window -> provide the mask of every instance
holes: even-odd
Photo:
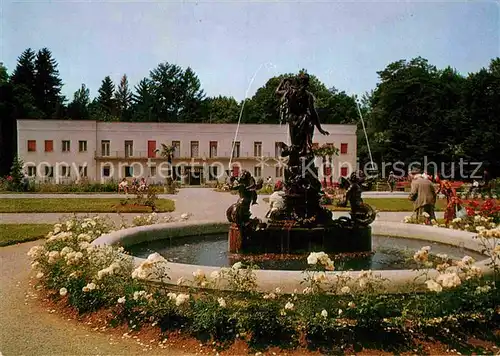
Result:
[[[341,167],[341,176],[343,177],[347,177],[348,175],[348,167]]]
[[[61,169],[61,176],[64,177],[69,177],[70,175],[70,167],[68,166],[62,166]]]
[[[346,143],[341,143],[341,147],[340,152],[342,154],[347,154],[348,150],[348,144]]]
[[[179,158],[181,156],[180,149],[180,141],[172,141],[173,153],[172,158]]]
[[[44,175],[44,177],[53,177],[53,167],[49,166],[45,166]]]
[[[37,176],[36,175],[36,167],[34,166],[28,166],[27,168],[27,172],[28,176],[33,177]]]
[[[254,176],[257,177],[261,177],[262,175],[262,167],[260,166],[255,166],[254,169]]]
[[[210,144],[209,149],[210,147],[210,158],[218,157],[217,156],[217,150],[218,142],[216,141],[211,141]]]
[[[27,148],[28,152],[35,152],[36,150],[36,140],[28,140],[27,143]]]
[[[70,152],[70,141],[68,140],[63,140],[62,143],[62,152]]]
[[[45,148],[45,152],[53,152],[53,140],[45,140],[44,144]]]
[[[88,176],[87,173],[87,166],[79,166],[79,174],[81,178],[86,178]]]
[[[102,176],[105,177],[110,177],[110,166],[105,166],[103,167]]]
[[[133,141],[126,140],[125,143],[125,157],[132,157],[133,155]]]
[[[86,152],[87,150],[87,141],[79,141],[79,152]]]
[[[280,167],[276,167],[275,170],[276,170],[275,175],[277,177],[283,177],[284,171],[284,167],[282,166]]]
[[[233,142],[234,149],[232,146],[232,149],[233,153],[232,158],[239,158],[240,156],[240,142],[239,141]]]
[[[129,166],[124,167],[125,169],[125,177],[132,177],[133,175],[133,167]]]
[[[280,142],[275,142],[275,156],[276,158],[281,157],[282,149],[283,151],[282,147],[282,143]]]
[[[191,141],[191,157],[198,157],[199,151],[199,142],[197,141]]]
[[[216,166],[213,166],[209,167],[209,180],[214,181],[214,180],[218,180],[218,167]]]
[[[155,177],[156,176],[156,172],[157,172],[156,166],[151,166],[150,169],[150,175],[151,177]]]
[[[110,141],[108,140],[102,140],[101,143],[101,155],[104,157],[110,156]]]
[[[254,142],[254,157],[262,157],[262,142]]]

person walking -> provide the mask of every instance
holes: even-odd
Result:
[[[431,223],[429,222],[436,219],[435,212],[436,197],[437,195],[433,184],[430,180],[423,177],[419,170],[412,171],[413,177],[411,185],[411,191],[409,196],[409,200],[413,201],[414,207],[414,211],[416,215],[417,220],[423,215],[427,215],[427,223]]]
[[[391,194],[394,190],[396,183],[396,178],[393,171],[391,171],[388,178],[387,182],[388,182],[390,189]]]

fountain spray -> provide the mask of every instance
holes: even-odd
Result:
[[[271,68],[276,68],[275,65],[270,62],[265,62],[260,65],[254,73],[252,77],[246,90],[245,95],[242,106],[240,110],[237,126],[235,133],[235,136],[233,140],[232,146],[229,163],[227,172],[229,177],[229,172],[231,172],[231,166],[236,142],[238,135],[240,125],[243,112],[248,96],[248,94],[255,79],[257,75],[264,66],[265,68],[269,70]]]

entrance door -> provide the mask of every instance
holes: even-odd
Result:
[[[201,185],[201,184],[203,180],[203,167],[185,167],[184,170],[186,176],[187,174],[187,180],[189,185]]]
[[[148,141],[148,158],[155,158],[156,156],[156,141]]]

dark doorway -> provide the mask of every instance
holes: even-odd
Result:
[[[203,167],[184,167],[184,172],[187,177],[187,181],[189,185],[201,185],[201,184],[203,180]]]

